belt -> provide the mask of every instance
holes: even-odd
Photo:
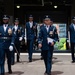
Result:
[[[12,38],[10,37],[0,37],[0,39],[4,40],[8,40]]]

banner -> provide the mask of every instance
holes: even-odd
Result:
[[[55,47],[54,45],[54,50],[66,50],[66,35],[67,37],[66,32],[66,24],[56,23],[57,24],[52,24],[57,28],[57,32],[59,37],[59,42],[56,42]]]

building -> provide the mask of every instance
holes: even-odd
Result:
[[[50,15],[55,24],[59,24],[61,28],[61,26],[62,24],[66,24],[66,26],[64,25],[64,26],[66,30],[65,31],[65,35],[66,33],[65,38],[66,38],[68,30],[68,28],[71,22],[71,19],[74,15],[75,17],[75,0],[0,0],[0,20],[1,22],[1,18],[3,14],[7,14],[10,15],[11,19],[10,23],[11,21],[11,25],[12,24],[14,20],[14,16],[15,18],[18,17],[19,17],[20,21],[20,22],[23,26],[27,20],[28,22],[28,18],[27,18],[29,14],[32,14],[33,15],[36,22],[38,23],[42,23],[42,19],[45,14],[46,14]],[[60,34],[59,35],[60,37]],[[68,45],[67,46],[68,48]]]

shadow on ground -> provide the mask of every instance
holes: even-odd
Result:
[[[52,74],[50,75],[59,75],[64,73],[60,71],[59,71],[52,71]]]
[[[33,62],[40,60],[42,59],[39,58],[35,59],[37,58],[33,58],[33,60],[32,58]]]
[[[6,73],[5,75],[21,75],[25,72],[18,71],[16,71],[11,74]]]

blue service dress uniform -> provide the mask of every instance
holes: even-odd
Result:
[[[27,38],[27,42],[28,46],[27,44],[28,48],[29,57],[29,61],[33,61],[32,60],[33,46],[35,37],[35,30],[37,29],[33,27],[35,26],[36,27],[36,22],[33,22],[32,28],[31,26],[30,28],[30,23],[28,21],[26,24],[26,30]]]
[[[70,33],[70,37],[71,49],[72,61],[73,62],[75,62],[74,52],[75,40],[75,25],[72,23],[69,28]]]
[[[42,53],[44,60],[46,70],[45,73],[50,74],[51,73],[52,63],[52,58],[54,46],[51,46],[49,42],[49,45],[47,39],[48,37],[54,39],[53,43],[54,42],[55,43],[56,42],[58,38],[57,37],[57,32],[56,27],[52,26],[49,26],[49,28],[47,32],[46,25],[42,25],[40,28],[40,31],[38,39],[38,44],[42,44],[42,48],[40,49],[42,49]]]
[[[9,49],[10,44],[12,47],[14,44],[15,37],[14,39],[15,36],[13,32],[12,31],[12,27],[8,25],[6,29],[6,31],[4,31],[4,25],[2,26],[0,26],[0,75],[4,74],[2,75],[4,75],[5,71],[4,67],[5,59],[5,54],[7,58],[8,68],[9,73],[11,70],[11,51]],[[12,34],[9,33],[12,32]],[[9,32],[9,30],[10,30],[10,31]]]
[[[19,62],[19,59],[20,57],[19,56],[20,55],[20,43],[22,42],[18,39],[21,37],[23,38],[24,37],[24,31],[23,28],[19,26],[17,26],[17,29],[15,29],[15,27],[16,25],[13,27],[13,31],[15,35],[14,49],[12,53],[12,57],[11,60],[12,61],[11,64],[13,65],[15,60],[15,51],[19,53],[17,53],[17,62]],[[16,47],[16,50],[15,50]],[[17,51],[16,50],[17,50]]]

